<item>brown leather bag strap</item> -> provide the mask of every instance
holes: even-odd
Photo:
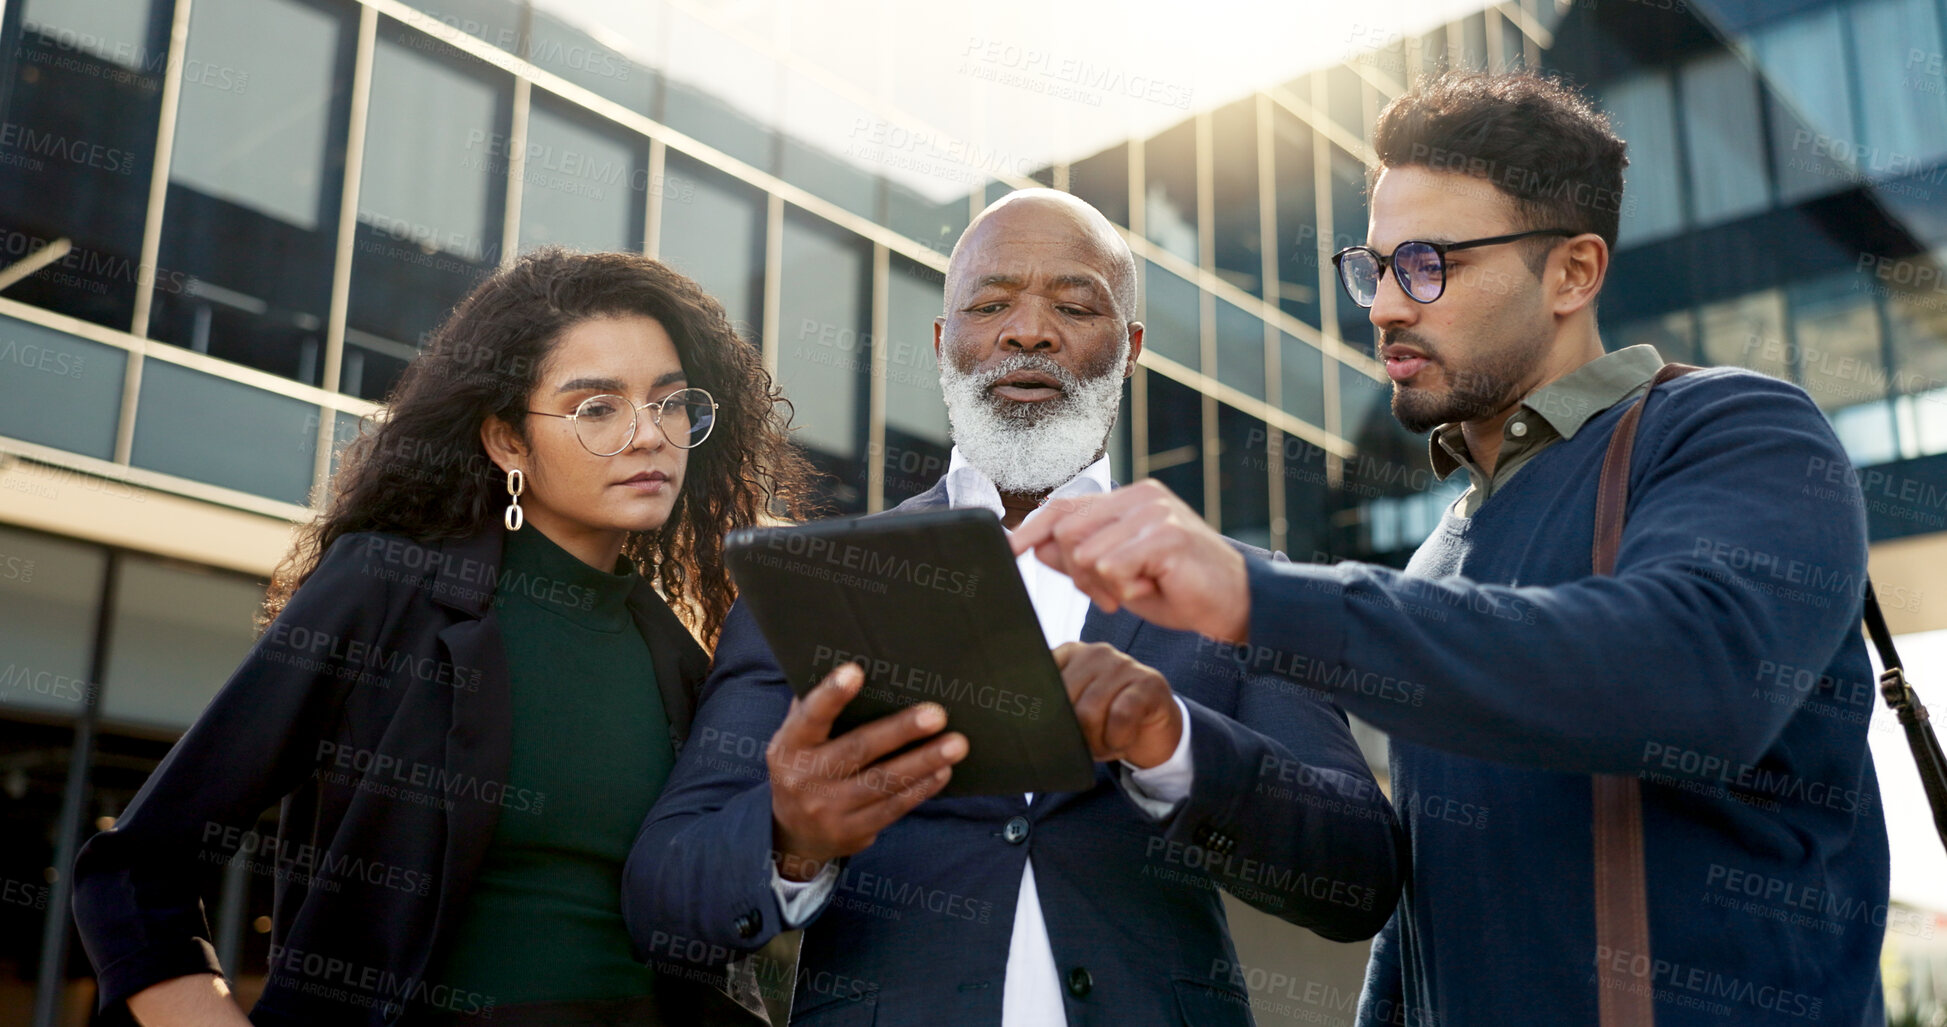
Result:
[[[1602,1027],[1654,1027],[1654,999],[1639,777],[1628,775],[1592,775],[1594,898],[1599,1022]],[[1599,479],[1592,558],[1595,574],[1613,574],[1621,541],[1634,441],[1648,396],[1658,384],[1700,368],[1674,363],[1665,365],[1618,422],[1611,438]]]
[[[1670,363],[1663,366],[1618,423],[1612,434],[1599,479],[1592,561],[1596,575],[1614,574],[1614,565],[1620,546],[1628,492],[1628,484],[1634,443],[1643,410],[1650,394],[1656,386],[1674,378],[1702,369],[1692,365]]]

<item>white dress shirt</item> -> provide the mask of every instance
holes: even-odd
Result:
[[[1062,986],[1036,890],[1031,848],[1019,889],[1004,983],[1002,1027],[1032,1027],[1066,1023]],[[1027,553],[1016,560],[1050,649],[1080,639],[1091,601],[1068,578]],[[1173,755],[1163,763],[1145,770],[1123,762],[1117,775],[1128,797],[1156,821],[1165,818],[1190,791],[1193,780],[1188,711],[1177,698],[1184,729]],[[985,508],[1005,519],[999,490],[986,474],[965,460],[957,446],[953,449],[945,481],[952,508]],[[773,884],[788,927],[801,926],[831,892],[839,876],[835,860],[809,882],[787,882],[773,870]],[[1050,499],[1105,493],[1112,488],[1109,459],[1105,456],[1050,494]],[[1041,514],[1036,509],[1024,521]]]

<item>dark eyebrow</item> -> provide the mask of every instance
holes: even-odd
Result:
[[[1057,287],[1070,288],[1081,288],[1099,294],[1100,287],[1096,279],[1085,275],[1075,274],[1057,276],[1051,280],[1051,284]]]
[[[603,377],[583,377],[570,380],[559,387],[557,393],[593,390],[599,390],[607,393],[624,394],[627,386],[619,379]],[[651,390],[687,380],[686,372],[680,369],[662,374],[651,384]]]
[[[1016,276],[1007,274],[989,274],[978,279],[974,282],[972,288],[977,291],[993,286],[1001,286],[1017,288],[1022,284],[1021,279]]]
[[[600,390],[605,392],[620,393],[625,389],[624,383],[615,378],[584,377],[570,380],[562,385],[556,392],[561,393],[588,390]]]
[[[1446,245],[1458,240],[1454,237],[1445,235],[1415,235],[1403,239],[1396,243],[1391,251],[1383,251],[1375,244],[1368,241],[1362,244],[1378,252],[1385,253],[1396,251],[1399,246],[1409,242],[1424,242],[1439,245]]]

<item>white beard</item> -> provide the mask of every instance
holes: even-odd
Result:
[[[950,359],[941,361],[941,383],[954,441],[968,461],[988,476],[1002,493],[1043,493],[1068,482],[1093,462],[1104,447],[1119,410],[1123,379],[1119,372],[1126,362],[1129,343],[1124,339],[1109,372],[1093,379],[1081,379],[1051,358],[1033,354],[1018,354],[983,372],[959,372]],[[991,394],[990,386],[1005,375],[1024,370],[1044,373],[1058,381],[1064,397],[1037,403],[1014,402]]]

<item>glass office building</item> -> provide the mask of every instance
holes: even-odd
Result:
[[[949,443],[930,339],[948,249],[976,211],[1007,190],[1044,184],[1083,196],[1125,229],[1138,258],[1147,344],[1110,451],[1118,479],[1159,478],[1228,534],[1308,560],[1405,561],[1462,483],[1433,481],[1423,441],[1393,423],[1365,312],[1336,289],[1329,254],[1364,238],[1367,142],[1377,112],[1417,74],[1445,67],[1560,69],[1612,110],[1631,153],[1621,240],[1601,306],[1606,343],[1654,342],[1668,359],[1748,366],[1802,383],[1832,418],[1865,485],[1877,577],[1899,632],[1947,628],[1942,604],[1921,602],[1947,570],[1947,17],[1941,0],[1500,3],[1428,29],[1355,28],[1330,60],[1234,95],[1210,95],[1168,69],[1105,65],[977,34],[953,44],[957,68],[917,70],[885,60],[886,34],[843,17],[795,17],[782,1],[718,6],[684,0],[575,4],[545,0],[13,0],[0,28],[0,597],[0,1021],[83,1022],[92,984],[65,920],[62,869],[85,834],[110,822],[244,652],[264,580],[331,475],[334,458],[452,304],[488,271],[536,245],[647,251],[701,280],[779,375],[836,510],[879,511],[928,488],[944,472]],[[212,929],[242,983],[263,970],[270,880],[222,867]],[[1350,1022],[1359,958],[1320,955],[1306,996],[1264,996],[1259,1020]],[[1135,103],[1143,130],[1105,139],[1094,112]],[[1036,112],[1034,131],[1001,132],[1003,101]]]

